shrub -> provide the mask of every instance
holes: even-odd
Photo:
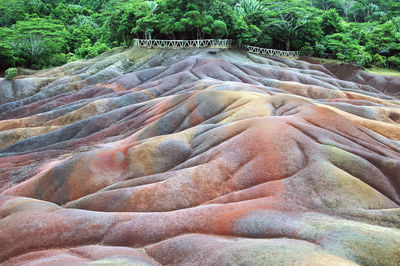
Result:
[[[15,65],[15,58],[13,54],[12,49],[8,46],[2,43],[0,43],[0,70],[3,70]]]
[[[99,41],[97,41],[93,46],[91,43],[89,39],[88,39],[84,41],[80,48],[76,49],[75,51],[77,56],[81,58],[87,59],[95,57],[102,53],[103,53],[109,50],[110,49],[106,44]]]
[[[220,39],[218,38],[222,38],[226,36],[228,32],[227,31],[227,26],[224,21],[219,20],[215,20],[212,24],[211,27],[213,38]]]
[[[50,66],[59,66],[64,64],[68,62],[70,58],[70,56],[66,54],[58,53],[52,56],[49,61]]]
[[[319,43],[316,43],[315,46],[314,51],[314,55],[321,56],[321,57],[326,56],[326,48],[323,44]]]
[[[336,9],[332,8],[334,9],[328,9],[330,10],[324,12],[321,17],[322,21],[321,22],[321,27],[325,35],[329,35],[341,32],[343,31],[343,26],[341,22],[341,18],[337,12]]]
[[[398,69],[400,69],[400,57],[392,56],[388,58],[387,59],[387,63],[390,67]]]
[[[304,46],[301,47],[300,52],[301,55],[312,56],[314,54],[314,50],[312,46],[311,47],[310,43],[306,42],[304,45]]]
[[[373,57],[373,63],[375,66],[382,67],[386,67],[386,61],[385,57],[382,56],[378,54],[375,54]]]
[[[17,76],[18,72],[17,68],[8,68],[5,72],[5,76],[4,78],[8,80],[14,79]]]
[[[212,32],[211,28],[207,27],[203,27],[202,30],[203,34],[207,35],[208,36],[212,34]]]
[[[331,35],[327,36],[322,40],[322,44],[326,47],[328,54],[335,54],[338,59],[364,67],[370,66],[373,60],[372,56],[367,52],[366,53],[365,48],[358,43],[357,40],[353,39],[352,36],[347,33],[338,33]]]

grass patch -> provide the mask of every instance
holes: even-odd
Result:
[[[400,77],[400,71],[392,69],[375,67],[370,67],[372,68],[365,68],[364,70],[368,72],[373,74],[387,76],[396,77]],[[324,58],[310,57],[313,59],[319,62],[322,64],[334,62],[340,64],[340,63],[344,63],[346,62],[336,59],[328,59]]]
[[[400,77],[400,71],[395,70],[391,69],[382,68],[372,67],[374,68],[370,68],[364,69],[367,71],[371,73],[380,75],[389,76]]]
[[[309,57],[312,59],[317,61],[321,64],[330,63],[334,62],[339,64],[341,63],[345,63],[345,62],[338,59],[323,58],[315,57]]]

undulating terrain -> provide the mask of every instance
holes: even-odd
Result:
[[[91,60],[74,62],[60,67],[19,77],[13,81],[0,80],[0,263],[4,265],[74,265],[87,263],[157,265],[264,265],[268,264],[297,265],[400,265],[400,79],[369,74],[350,65],[316,64],[306,58],[299,60],[259,56],[232,49],[166,50],[134,48],[127,50],[114,50]]]

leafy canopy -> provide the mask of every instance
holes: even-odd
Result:
[[[42,68],[60,65],[72,60],[94,57],[114,47],[122,46],[131,47],[133,38],[174,39],[232,38],[236,43],[286,50],[299,50],[308,55],[328,56],[365,66],[372,64],[400,68],[400,2],[396,0],[281,0],[275,1],[267,0],[104,0],[0,0],[0,66],[2,70],[15,66],[19,67]]]

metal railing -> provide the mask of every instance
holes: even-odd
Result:
[[[263,48],[246,45],[247,46],[244,46],[247,51],[252,53],[268,55],[273,56],[282,56],[293,57],[297,57],[300,55],[299,51],[286,51],[273,49]]]
[[[247,51],[251,53],[268,55],[273,56],[277,56],[298,57],[301,53],[298,51],[287,51],[272,49],[257,47],[248,45],[240,46],[233,45],[231,39],[210,39],[188,40],[169,40],[147,39],[133,39],[133,46],[148,48],[174,49],[196,48],[195,49],[210,47],[244,47]]]
[[[197,48],[214,47],[230,47],[232,44],[232,40],[228,39],[211,39],[189,40],[168,40],[146,39],[133,39],[133,45],[135,46],[151,48],[162,48],[166,49],[175,48]]]

